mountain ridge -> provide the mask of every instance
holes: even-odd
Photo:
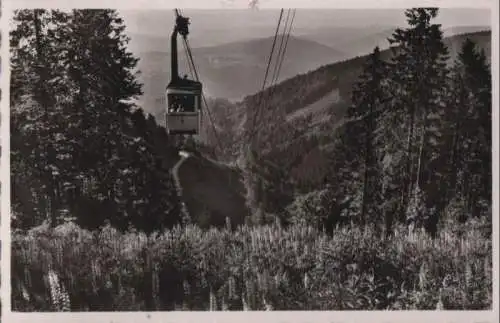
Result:
[[[246,110],[256,106],[260,96],[267,97],[267,108],[257,121],[261,145],[261,152],[267,156],[273,163],[280,165],[289,165],[284,167],[291,167],[291,171],[300,174],[299,178],[306,179],[314,176],[310,173],[318,171],[301,165],[308,152],[321,150],[329,145],[336,128],[342,125],[345,113],[351,101],[351,92],[353,84],[357,81],[368,55],[364,55],[322,66],[312,71],[289,78],[272,87],[260,92],[247,96],[240,102],[233,104],[232,109],[224,108],[224,114],[232,110],[232,116],[221,115],[215,105],[211,109],[215,120],[229,119],[234,120],[223,129],[234,142],[226,142],[227,147],[236,144],[242,133],[242,125]],[[465,39],[469,38],[476,42],[481,49],[485,50],[487,58],[491,61],[491,31],[453,35],[444,39],[450,53],[450,63],[456,58],[461,45]],[[391,57],[391,49],[381,50],[381,57],[386,60]],[[318,137],[319,142],[315,143],[313,137]],[[318,164],[323,162],[318,158]],[[314,177],[320,179],[320,175]]]
[[[211,97],[221,97],[236,101],[243,99],[247,95],[256,92],[261,89],[273,37],[266,37],[245,41],[228,43],[224,45],[196,48],[192,48],[194,59],[201,81],[204,85],[205,95]],[[288,41],[288,45],[278,82],[289,77],[312,70],[318,66],[345,58],[346,54],[330,47],[319,43],[291,35]],[[164,89],[170,77],[170,58],[167,52],[155,52],[142,53],[140,57],[142,61],[140,80],[144,85],[144,94],[140,100],[147,111],[163,121]],[[182,45],[179,49],[179,63],[180,73],[189,75],[189,69]],[[283,35],[277,39],[273,62],[274,63]],[[271,69],[268,82],[274,73]]]

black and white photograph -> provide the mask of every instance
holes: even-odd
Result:
[[[2,96],[4,67],[1,63],[6,61],[3,57],[2,35],[3,27],[1,23],[3,10],[2,4],[2,0],[0,0],[0,107],[2,107],[0,110],[0,224],[6,219],[9,220],[8,214],[4,219],[2,216],[2,207],[4,196],[2,189],[2,185],[4,178],[4,174],[8,176],[8,169],[5,165],[5,159],[7,154],[8,157],[8,151],[6,154],[3,150],[4,144],[5,146],[5,141],[9,141],[9,137],[5,135],[3,130],[1,126],[3,122],[8,121],[4,116],[2,111],[4,110],[3,107],[2,98],[5,96]],[[4,261],[2,249],[2,239],[4,236],[2,230],[0,230],[0,268],[10,263]],[[3,306],[2,297],[3,293],[0,293],[0,323],[2,322],[2,310]],[[0,280],[0,291],[3,292],[4,288],[3,282]],[[2,270],[0,270],[0,278],[2,274]],[[2,226],[0,225],[0,229]]]
[[[307,311],[493,311],[495,305],[494,236],[498,215],[493,177],[498,167],[493,158],[493,136],[499,136],[492,120],[493,93],[492,84],[492,47],[499,34],[492,35],[493,15],[490,7],[306,8],[267,8],[258,1],[249,1],[239,8],[198,9],[181,7],[163,8],[17,8],[10,11],[9,32],[4,34],[10,48],[10,127],[10,153],[10,182],[10,310],[14,312]]]

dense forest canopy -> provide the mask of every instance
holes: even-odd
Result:
[[[23,10],[16,12],[14,19],[17,25],[11,34],[12,69],[11,92],[11,111],[12,201],[14,227],[28,228],[48,220],[54,226],[69,217],[74,217],[77,223],[85,227],[96,228],[108,221],[115,226],[126,230],[130,226],[147,231],[158,230],[178,222],[178,202],[164,157],[175,153],[175,149],[166,134],[165,128],[157,124],[153,118],[144,114],[143,110],[127,102],[141,94],[141,86],[132,72],[138,60],[127,50],[124,21],[112,10],[75,10],[68,12],[53,10]]]

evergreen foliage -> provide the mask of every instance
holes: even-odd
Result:
[[[123,230],[133,227],[150,232],[167,228],[178,222],[179,207],[175,190],[164,160],[169,151],[175,150],[163,128],[129,102],[142,93],[141,86],[135,79],[134,70],[138,61],[127,49],[128,38],[124,34],[123,20],[112,10],[74,10],[69,12],[36,9],[16,11],[14,18],[16,27],[11,34],[12,73],[11,92],[11,157],[13,226],[26,229],[48,221],[53,227],[71,217],[81,226],[92,229],[103,225],[106,221]]]

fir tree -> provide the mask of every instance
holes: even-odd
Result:
[[[39,224],[49,212],[51,224],[57,224],[57,214],[65,210],[72,214],[83,227],[94,228],[108,221],[117,228],[126,229],[131,226],[150,232],[171,226],[179,221],[178,202],[167,167],[172,148],[166,135],[151,118],[146,119],[141,110],[132,113],[133,104],[127,103],[142,93],[141,85],[136,81],[134,71],[138,60],[127,50],[128,39],[124,34],[124,23],[114,10],[75,10],[68,12],[37,10],[22,10],[15,14],[16,27],[12,33],[12,139],[13,208],[20,215],[16,224],[27,227]]]
[[[364,159],[361,220],[364,223],[369,222],[377,229],[381,221],[378,216],[380,212],[377,206],[381,204],[380,189],[380,179],[381,173],[376,151],[376,133],[380,116],[384,109],[384,105],[388,100],[387,86],[388,74],[388,64],[381,60],[379,47],[376,47],[373,52],[368,58],[358,82],[354,86],[352,97],[353,106],[348,111],[349,117],[359,119],[363,126],[363,133],[358,134],[358,138],[363,138],[360,144],[364,147],[363,156],[359,157]]]
[[[442,208],[439,202],[440,191],[443,187],[442,170],[438,168],[442,163],[440,152],[441,146],[442,115],[444,111],[444,98],[446,94],[446,82],[447,72],[446,63],[448,52],[444,44],[440,25],[431,23],[432,19],[438,16],[438,8],[414,8],[405,12],[410,28],[397,28],[389,42],[397,46],[393,60],[393,85],[394,95],[397,99],[396,106],[400,111],[408,116],[404,123],[407,128],[405,175],[402,192],[401,207],[401,220],[411,220],[424,224],[430,232],[435,233],[437,229],[437,222]],[[414,213],[412,205],[424,203],[423,212]]]
[[[457,60],[453,69],[452,82],[452,95],[450,104],[455,112],[451,115],[452,133],[452,152],[450,160],[451,168],[449,186],[455,201],[462,201],[464,209],[459,220],[463,221],[471,215],[478,215],[486,210],[491,201],[491,134],[491,73],[484,52],[478,49],[475,43],[468,38],[463,44]]]
[[[65,31],[56,27],[66,22],[67,15],[58,11],[37,10],[20,10],[15,12],[14,19],[15,28],[11,33],[11,104],[12,108],[11,119],[11,152],[13,161],[11,171],[13,175],[12,185],[14,206],[29,205],[30,201],[34,202],[31,211],[49,215],[48,220],[54,224],[60,202],[61,188],[57,183],[65,180],[60,168],[68,165],[62,142],[63,116],[66,111],[68,90],[65,80],[64,66],[60,59],[64,54]],[[20,140],[15,136],[21,132],[24,137]],[[15,193],[20,190],[24,192],[20,196]],[[20,188],[28,183],[27,188]],[[38,192],[33,192],[36,187]]]

